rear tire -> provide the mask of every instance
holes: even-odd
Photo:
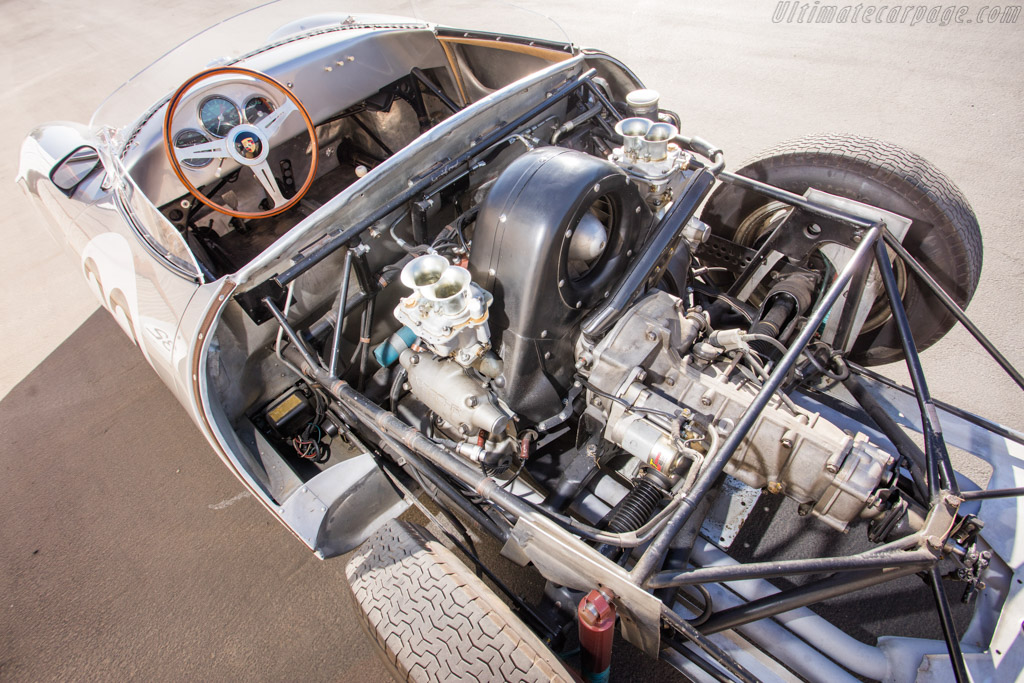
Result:
[[[967,306],[978,284],[982,263],[982,239],[977,219],[965,197],[946,175],[920,156],[892,144],[860,136],[831,134],[810,136],[777,145],[746,163],[737,173],[800,194],[810,187],[876,206],[914,220],[902,243],[962,308]],[[943,336],[957,321],[909,271],[900,286],[917,349],[922,351]],[[746,218],[771,201],[763,196],[731,185],[722,185],[712,194],[702,212],[702,218],[718,236],[733,240],[736,230]],[[875,329],[861,333],[850,354],[850,358],[867,366],[897,361],[904,356],[892,318]]]
[[[478,681],[574,681],[573,677],[557,658],[476,575],[422,527],[393,519],[360,547],[345,569],[363,624],[384,655],[396,679],[406,681],[469,680]]]

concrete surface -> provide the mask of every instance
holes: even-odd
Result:
[[[173,3],[113,1],[101,4],[0,0],[0,70],[8,103],[0,114],[0,198],[5,200],[0,298],[4,360],[0,365],[0,397],[24,379],[0,404],[0,470],[7,489],[0,499],[0,679],[211,678],[382,678],[361,633],[352,629],[341,562],[318,563],[240,489],[137,353],[95,306],[75,266],[40,229],[39,219],[12,183],[20,141],[34,124],[53,119],[84,120],[111,89],[185,36],[244,7],[245,3]],[[577,43],[600,47],[624,60],[682,116],[684,133],[696,133],[724,147],[731,166],[774,142],[812,132],[849,131],[895,141],[923,155],[952,177],[971,201],[985,235],[985,264],[970,314],[1012,361],[1024,366],[1018,331],[1024,312],[1018,221],[1024,210],[1018,160],[1024,156],[1024,18],[1012,25],[773,24],[774,2],[665,3],[573,0],[554,7],[538,2],[519,4],[552,14]],[[1022,395],[963,331],[956,330],[923,356],[936,396],[1022,428]],[[470,25],[481,9],[473,3],[449,3],[442,18]]]

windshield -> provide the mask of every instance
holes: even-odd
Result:
[[[496,0],[470,3],[441,2],[434,0],[361,0],[340,3],[336,0],[278,0],[242,13],[202,31],[171,50],[127,81],[110,95],[95,112],[90,123],[91,127],[107,127],[123,133],[123,129],[151,113],[187,78],[205,69],[229,63],[272,45],[286,43],[320,32],[346,30],[365,24],[432,24],[530,37],[566,43],[571,41],[558,24],[539,13]],[[124,143],[123,134],[114,134],[114,143]]]

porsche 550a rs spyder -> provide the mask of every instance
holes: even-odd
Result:
[[[627,66],[604,52],[567,43],[375,15],[300,12],[276,5],[241,15],[177,49],[112,95],[89,126],[60,123],[38,127],[23,144],[19,180],[78,258],[86,280],[246,488],[303,543],[323,559],[350,552],[348,579],[369,631],[400,678],[563,679],[606,675],[616,625],[628,642],[696,680],[912,681],[921,676],[1009,680],[1021,671],[1022,543],[1017,542],[1024,435],[931,397],[918,355],[959,321],[1022,388],[1024,380],[964,313],[981,276],[981,232],[969,204],[951,180],[921,157],[889,143],[851,135],[812,136],[779,145],[731,172],[719,147],[692,133]],[[932,605],[939,640],[888,632],[869,644],[848,631],[828,600],[898,584]],[[508,562],[531,567],[544,581],[543,598],[531,605],[507,587],[470,542],[480,532],[495,538]],[[983,491],[956,472],[949,445],[991,462],[993,476]],[[869,368],[904,360],[914,386],[903,387]],[[396,518],[413,504],[434,521],[434,533]]]

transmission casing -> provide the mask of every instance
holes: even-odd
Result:
[[[605,423],[604,437],[657,469],[670,458],[673,438],[671,421],[643,411],[647,409],[673,414],[684,410],[725,439],[757,394],[760,386],[735,371],[726,376],[727,361],[706,363],[690,353],[689,321],[680,314],[680,300],[664,292],[654,292],[629,311],[593,351],[589,384],[600,391],[616,397],[616,401],[589,391],[587,412]],[[728,462],[725,472],[750,486],[784,494],[809,508],[810,512],[837,530],[845,530],[852,521],[862,517],[874,517],[881,509],[875,492],[894,464],[894,457],[870,442],[865,434],[850,435],[816,413],[788,406],[775,395]]]

